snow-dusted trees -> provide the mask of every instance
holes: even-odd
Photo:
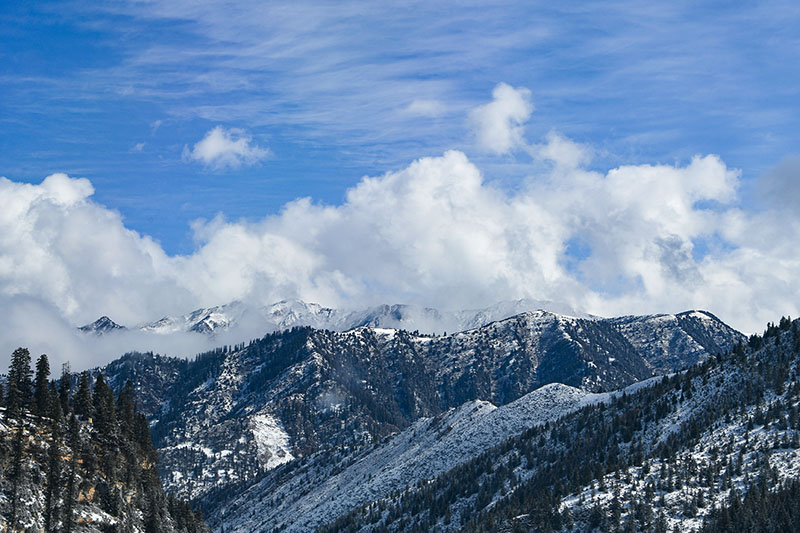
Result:
[[[6,398],[6,419],[16,419],[30,403],[31,395],[32,377],[33,373],[30,366],[31,360],[29,351],[25,348],[17,348],[13,353],[8,375]]]
[[[39,416],[47,416],[49,409],[49,384],[50,368],[48,359],[46,354],[42,354],[36,362],[36,371],[34,383],[35,390],[32,411]]]
[[[81,377],[78,389],[74,399],[74,411],[78,416],[91,417],[92,415],[92,409],[93,405],[88,372],[84,371],[81,375]]]
[[[71,379],[68,366],[64,367],[60,384],[49,380],[49,362],[45,354],[37,360],[34,380],[29,351],[20,347],[13,354],[8,374],[6,424],[0,424],[0,515],[0,527],[15,531],[58,531],[68,533],[85,529],[85,515],[113,517],[114,522],[94,519],[92,530],[114,530],[115,525],[124,526],[120,531],[150,530],[167,533],[209,533],[199,514],[194,514],[187,505],[168,501],[161,487],[147,421],[138,411],[132,385],[128,382],[118,396],[99,373],[92,388],[87,371],[81,375],[78,392],[70,399]]]

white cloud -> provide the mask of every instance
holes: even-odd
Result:
[[[199,141],[190,150],[188,146],[184,147],[183,156],[185,160],[202,162],[206,167],[218,170],[226,168],[237,168],[244,165],[248,166],[256,164],[269,156],[270,151],[253,143],[253,138],[241,130],[236,128],[226,129],[219,125],[212,129]]]
[[[775,222],[735,208],[738,175],[715,156],[698,157],[684,167],[657,165],[623,166],[604,174],[560,166],[513,195],[492,187],[462,152],[450,151],[439,157],[419,159],[404,170],[362,180],[339,206],[323,206],[302,198],[286,205],[282,212],[255,223],[231,222],[221,218],[194,225],[199,248],[191,255],[170,257],[153,241],[125,228],[118,214],[88,199],[93,190],[87,181],[54,174],[38,186],[0,181],[3,216],[0,220],[0,294],[22,295],[49,303],[76,325],[106,314],[128,325],[199,307],[239,299],[268,303],[289,296],[332,305],[356,305],[405,301],[450,308],[486,305],[501,299],[525,297],[555,300],[601,313],[676,311],[691,307],[706,307],[741,327],[752,328],[777,315],[798,296],[792,270],[800,258],[794,247],[777,245],[799,232],[750,234],[751,224]],[[709,238],[725,241],[725,248],[704,256],[695,255],[695,247]],[[584,257],[569,257],[566,244],[578,238],[588,251]],[[774,286],[781,294],[756,291],[761,286]],[[549,142],[561,146],[566,140],[553,136]]]
[[[800,215],[779,200],[777,192],[791,185],[797,162],[791,159],[766,178],[762,211],[745,211],[739,198],[740,175],[716,156],[696,156],[686,165],[624,165],[604,173],[586,169],[592,150],[553,132],[537,145],[528,145],[519,132],[509,136],[535,158],[553,163],[529,167],[550,169],[528,177],[513,192],[495,187],[462,151],[419,159],[400,171],[362,179],[339,205],[322,205],[301,197],[258,222],[227,221],[224,217],[193,223],[197,249],[189,255],[169,256],[156,242],[126,228],[119,214],[93,201],[91,182],[54,173],[37,186],[0,178],[0,307],[11,310],[0,324],[4,345],[48,346],[42,339],[56,338],[68,353],[86,351],[85,341],[75,340],[73,328],[105,314],[128,326],[200,307],[240,300],[263,304],[294,297],[327,305],[351,307],[401,301],[449,309],[481,306],[519,297],[558,301],[602,316],[705,308],[749,333],[784,314],[799,314]],[[177,337],[162,344],[160,349],[195,349]],[[131,333],[129,347],[147,346],[148,341]],[[495,90],[495,102],[508,99]],[[505,86],[519,96],[525,92]]]
[[[590,162],[592,158],[592,149],[564,137],[553,130],[547,135],[545,144],[530,146],[529,151],[533,157],[551,162],[558,166],[565,167],[571,169],[577,168]]]
[[[137,143],[131,148],[131,152],[135,153],[139,153],[143,152],[146,145],[146,143],[144,142],[139,142],[141,143]]]
[[[47,177],[40,185],[23,184],[0,178],[0,295],[23,295],[39,299],[56,307],[68,318],[82,320],[96,309],[107,308],[122,320],[133,320],[151,310],[165,281],[174,277],[170,265],[173,260],[166,255],[158,244],[126,228],[119,214],[91,201],[94,190],[89,180],[70,178],[62,173]],[[185,303],[190,302],[171,287],[169,293]]]
[[[499,83],[492,92],[493,100],[489,103],[478,107],[472,111],[471,117],[478,143],[484,149],[499,154],[508,153],[524,145],[523,136],[524,124],[530,116],[533,110],[533,106],[530,101],[531,92],[525,88],[516,88],[504,83]]]

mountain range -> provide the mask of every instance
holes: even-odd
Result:
[[[306,531],[329,523],[358,507],[442,475],[523,432],[590,405],[607,403],[620,394],[630,394],[656,376],[672,374],[729,351],[747,339],[706,311],[690,311],[674,315],[629,316],[607,319],[571,316],[540,310],[525,312],[464,331],[436,335],[368,325],[340,331],[303,326],[271,333],[257,340],[204,353],[190,361],[149,354],[129,354],[99,370],[113,388],[131,380],[151,425],[165,489],[200,504],[211,526],[219,530]]]
[[[707,311],[607,318],[539,309],[515,312],[531,302],[510,302],[480,311],[449,313],[406,306],[390,306],[354,313],[293,301],[276,304],[258,315],[269,333],[255,340],[220,347],[189,360],[150,353],[129,353],[79,380],[105,383],[120,395],[130,382],[139,410],[149,423],[161,484],[175,503],[185,499],[201,509],[209,527],[218,532],[558,531],[563,532],[634,531],[788,531],[800,528],[800,513],[794,503],[800,492],[800,321],[783,318],[759,335],[744,336]],[[234,303],[161,322],[159,327],[208,334],[237,330],[250,311]],[[471,326],[445,334],[420,330],[420,324],[442,324]],[[109,319],[95,329],[118,330]]]
[[[471,329],[524,312],[543,309],[567,315],[586,318],[590,316],[566,305],[554,302],[525,299],[500,302],[489,307],[481,309],[450,311],[405,304],[383,305],[356,310],[343,310],[330,308],[296,299],[280,301],[267,306],[255,306],[238,301],[212,307],[198,309],[183,315],[165,317],[136,327],[132,329],[155,334],[190,332],[212,335],[225,331],[238,330],[264,332],[279,331],[298,326],[304,326],[335,331],[343,331],[362,326],[402,329],[433,334]],[[94,322],[77,328],[83,332],[101,335],[129,329],[104,316]]]

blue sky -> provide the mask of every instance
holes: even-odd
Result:
[[[289,297],[347,309],[386,303],[407,303],[450,309],[476,308],[519,298],[556,301],[601,316],[708,309],[742,331],[757,332],[765,322],[800,313],[800,156],[797,141],[800,130],[800,8],[796,2],[727,3],[723,2],[584,2],[573,5],[525,2],[424,2],[390,3],[144,0],[124,2],[4,2],[0,11],[0,306],[9,312],[0,325],[0,354],[50,338],[78,357],[88,349],[73,329],[104,314],[128,326],[235,300],[261,306]]]
[[[553,8],[552,3],[407,3],[403,8],[351,3],[261,2],[146,2],[4,2],[0,43],[3,87],[0,176],[37,183],[53,171],[89,178],[96,187],[95,200],[121,212],[128,227],[158,239],[169,253],[190,253],[194,247],[188,222],[222,213],[231,218],[260,218],[301,195],[335,205],[361,177],[399,169],[418,157],[439,155],[451,148],[464,150],[492,180],[512,188],[519,179],[510,156],[495,157],[476,147],[465,117],[499,82],[530,88],[535,112],[525,131],[534,141],[554,129],[597,150],[592,166],[603,171],[625,163],[685,163],[695,154],[719,154],[730,167],[741,169],[746,184],[795,151],[800,129],[798,7],[794,2],[766,2],[746,7],[725,2],[676,2],[654,7],[636,2],[601,2]],[[241,129],[272,155],[252,165],[215,170],[182,157],[184,145],[190,147],[215,126]]]

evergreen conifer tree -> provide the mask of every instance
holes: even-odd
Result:
[[[54,417],[51,426],[51,439],[48,448],[48,456],[47,475],[45,497],[45,510],[44,521],[45,531],[54,531],[58,509],[57,504],[60,498],[61,478],[61,453],[60,449],[61,439],[61,426],[60,417]],[[55,405],[60,415],[60,407],[57,401]]]
[[[131,439],[134,434],[135,417],[136,411],[133,387],[129,379],[123,388],[120,392],[117,399],[117,418],[121,430],[123,434],[127,439]]]
[[[59,398],[61,405],[61,410],[64,415],[69,414],[69,399],[71,384],[71,371],[69,362],[62,363],[61,377],[59,381]]]
[[[25,408],[29,407],[31,395],[32,371],[30,367],[31,360],[29,351],[25,348],[17,348],[13,353],[8,375],[7,384],[6,407],[6,418],[9,419],[20,417]]]
[[[80,431],[78,422],[74,415],[71,415],[69,422],[69,444],[72,451],[66,478],[66,492],[64,496],[63,519],[63,524],[62,529],[64,533],[72,533],[75,527],[74,510],[76,496],[75,491],[75,485],[77,480],[78,458],[78,451],[81,447]]]
[[[112,435],[116,426],[116,417],[113,391],[105,382],[102,374],[98,374],[95,384],[92,400],[95,426],[102,436],[107,437]]]
[[[81,374],[81,378],[77,392],[74,399],[74,410],[77,415],[85,417],[92,417],[92,396],[89,383],[89,373],[85,371]]]
[[[12,442],[12,457],[11,468],[7,475],[11,485],[9,503],[9,515],[8,522],[11,528],[18,528],[19,513],[20,509],[19,495],[19,491],[23,476],[25,447],[24,436],[24,417],[20,416],[16,418],[17,423],[14,436]]]
[[[40,416],[47,416],[49,409],[49,382],[50,368],[48,359],[46,354],[42,354],[36,362],[36,371],[34,383],[35,387],[33,407],[33,412]]]
[[[58,390],[54,381],[51,381],[48,387],[48,395],[47,416],[57,423],[61,422],[63,417]]]

